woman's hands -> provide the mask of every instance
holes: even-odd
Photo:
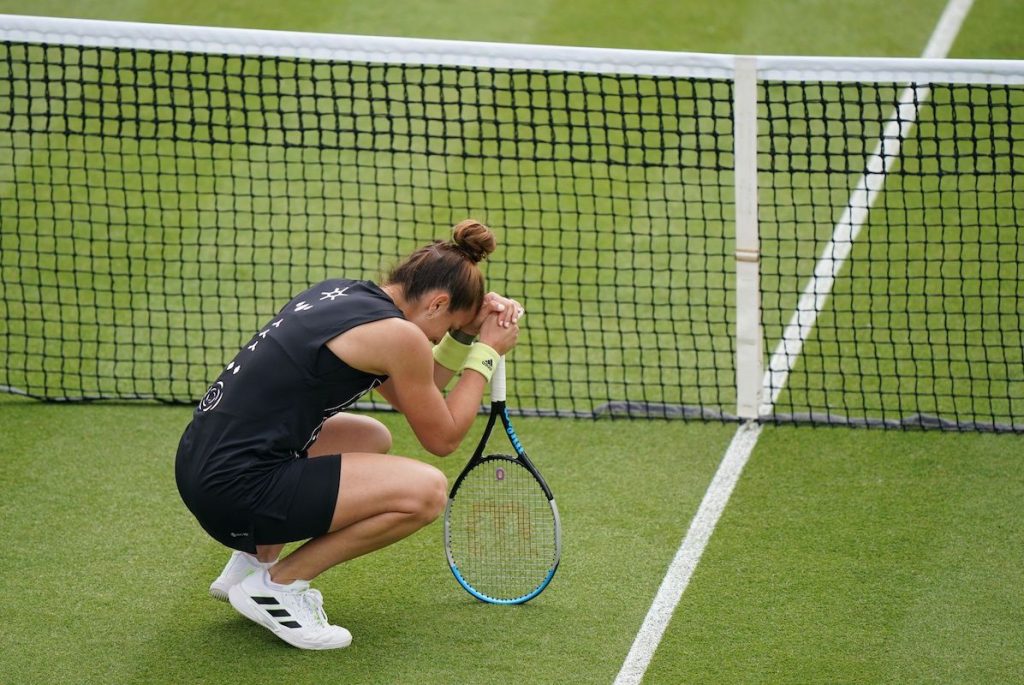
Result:
[[[520,329],[517,323],[503,324],[496,314],[491,314],[484,322],[481,328],[479,340],[492,348],[500,355],[504,355],[516,345]]]
[[[502,296],[495,292],[491,292],[486,295],[475,319],[464,331],[469,334],[479,336],[480,341],[495,349],[499,354],[504,355],[516,344],[519,331],[518,321],[526,313],[519,301]]]
[[[497,318],[499,326],[506,328],[516,325],[519,319],[524,315],[525,311],[521,304],[516,300],[502,296],[495,292],[491,292],[486,295],[474,321],[463,330],[474,337],[480,335],[484,322],[492,315]]]

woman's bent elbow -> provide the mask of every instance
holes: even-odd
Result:
[[[433,438],[423,442],[423,446],[433,455],[439,457],[446,457],[456,451],[461,443],[461,440],[453,440],[441,438]]]

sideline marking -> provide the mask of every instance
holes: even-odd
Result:
[[[692,521],[685,537],[670,565],[640,630],[615,681],[616,685],[635,684],[641,681],[677,605],[690,579],[762,430],[762,425],[755,422],[741,424],[734,436]]]
[[[764,402],[761,408],[761,415],[769,413],[787,379],[789,373],[831,290],[833,283],[883,186],[883,181],[900,149],[904,137],[917,120],[917,103],[925,102],[929,94],[929,89],[910,87],[903,91],[896,114],[886,125],[882,139],[866,165],[866,169],[814,271],[814,275],[806,287],[791,321],[773,355],[763,382]],[[615,681],[615,685],[632,685],[640,683],[738,480],[761,434],[762,424],[745,422],[737,430],[671,564]],[[949,0],[947,5],[923,53],[923,58],[945,58],[974,0]]]

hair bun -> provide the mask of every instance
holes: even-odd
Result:
[[[473,219],[467,219],[460,222],[454,227],[452,243],[454,247],[463,253],[474,263],[478,263],[495,251],[497,244],[493,232],[485,225]]]

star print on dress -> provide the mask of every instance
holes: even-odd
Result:
[[[302,311],[306,311],[312,309],[313,305],[308,304],[304,301],[301,301],[295,305],[294,311],[298,312]]]
[[[348,286],[343,289],[336,288],[330,292],[322,291],[323,296],[319,299],[322,300],[329,299],[333,302],[337,297],[347,297],[346,291],[352,286]]]

